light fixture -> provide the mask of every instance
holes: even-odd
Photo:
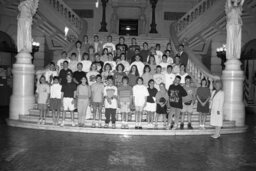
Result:
[[[65,36],[65,40],[66,40],[69,30],[70,29],[66,26],[65,25],[64,31],[65,35],[63,36]]]
[[[226,46],[224,43],[222,46],[216,49],[217,57],[219,57],[221,60],[222,69],[226,68],[225,67],[225,65],[224,65],[226,61],[226,49],[227,51]]]
[[[125,30],[130,31],[131,29],[131,27],[130,26],[126,26],[125,29]]]
[[[99,6],[99,0],[96,0],[95,5],[96,8],[100,7]]]

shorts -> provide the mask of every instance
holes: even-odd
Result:
[[[176,108],[172,107],[171,106],[169,114],[170,112],[171,116],[174,115],[180,115],[181,109],[180,108]]]
[[[144,110],[147,111],[152,112],[156,112],[156,103],[149,103],[147,102],[145,107]]]
[[[61,99],[53,98],[51,98],[50,101],[50,109],[53,110],[60,110],[61,108]]]
[[[93,102],[91,103],[92,107],[92,108],[97,109],[98,108],[102,108],[103,107],[103,103],[101,102]]]
[[[135,111],[143,111],[144,107],[142,106],[135,106]]]
[[[181,112],[186,113],[184,112],[191,113],[193,112],[193,104],[187,105],[186,106],[183,102],[183,107],[181,111]]]
[[[119,109],[120,113],[129,113],[130,111],[130,102],[120,102],[120,111]]]
[[[71,102],[75,99],[71,98],[63,98],[63,105],[64,111],[74,111],[75,107],[74,103]]]
[[[48,105],[46,104],[40,104],[39,102],[38,107],[38,109],[41,110],[47,110]]]

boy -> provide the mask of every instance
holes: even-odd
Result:
[[[168,118],[168,125],[170,124],[172,117],[172,115],[174,115],[175,121],[174,121],[175,123],[174,128],[172,124],[171,127],[171,128],[176,129],[178,128],[178,126],[180,114],[182,107],[182,97],[187,96],[187,94],[185,90],[180,84],[181,77],[180,76],[176,76],[174,82],[169,88],[168,93],[169,97],[169,101],[171,109],[170,110],[170,114]]]
[[[61,60],[60,58],[57,62],[57,71],[59,72],[63,69],[63,65],[64,61],[67,61],[69,64],[70,60],[71,59],[69,59],[66,51],[63,51],[61,54]]]
[[[181,119],[180,129],[183,129],[184,127],[184,122],[185,114],[187,114],[188,124],[188,129],[193,129],[192,125],[191,124],[191,116],[193,111],[193,107],[195,102],[195,90],[191,85],[191,78],[189,75],[185,77],[185,86],[182,87],[186,90],[187,94],[188,95],[182,98],[183,103],[183,107],[181,113],[182,116]]]
[[[46,82],[49,84],[52,84],[53,82],[53,77],[58,76],[58,73],[55,68],[55,63],[53,62],[51,62],[49,67],[49,71],[48,69],[45,73]]]
[[[50,88],[50,108],[52,112],[53,122],[54,125],[57,125],[59,120],[60,111],[61,107],[61,91],[62,87],[59,83],[59,78],[55,76],[53,79],[53,83]],[[56,113],[57,111],[57,115],[56,117]]]
[[[127,124],[128,119],[128,115],[130,112],[130,108],[132,104],[132,98],[133,96],[132,91],[132,87],[128,85],[129,80],[127,76],[126,76],[122,78],[122,86],[118,88],[119,100],[120,107],[120,111],[122,115],[122,124],[121,128],[125,128],[128,129],[128,122]]]
[[[173,67],[170,65],[167,66],[167,72],[163,75],[165,75],[165,82],[166,90],[168,90],[170,86],[171,85],[172,85],[176,76],[176,75],[172,73],[172,71]]]
[[[63,64],[63,70],[62,68],[59,74],[60,82],[61,85],[63,85],[67,83],[67,77],[68,73],[70,76],[72,73],[72,72],[68,67],[68,61],[64,61]]]
[[[79,62],[77,65],[77,71],[74,72],[73,79],[74,83],[78,84],[77,85],[81,84],[81,79],[84,77],[86,77],[86,74],[83,70],[82,72],[83,64]]]
[[[73,81],[72,83],[72,75],[68,74],[67,77],[67,83],[62,85],[62,90],[61,88],[62,96],[62,102],[64,111],[63,114],[63,120],[61,126],[64,126],[65,117],[66,115],[66,111],[70,111],[71,115],[72,122],[72,126],[75,126],[74,119],[75,100],[76,94],[76,85]]]
[[[95,123],[97,111],[98,109],[98,116],[99,120],[98,122],[98,126],[101,127],[102,109],[104,98],[104,84],[102,82],[102,77],[101,75],[97,75],[96,77],[96,81],[95,83],[91,85],[91,103],[93,111],[93,120],[92,127],[96,127],[96,123]]]
[[[117,94],[118,96],[117,90],[117,86],[116,88],[113,84],[114,81],[113,76],[107,76],[108,84],[104,89],[104,94],[105,100],[104,105],[105,103],[105,118],[106,116],[105,124],[105,128],[108,128],[110,120],[110,117],[111,115],[112,127],[114,129],[116,128],[115,121],[116,123],[116,118],[117,100]]]
[[[106,48],[109,50],[107,51],[113,54],[115,54],[116,50],[115,44],[112,42],[112,37],[113,36],[109,35],[107,37],[107,42],[103,45],[103,49]]]

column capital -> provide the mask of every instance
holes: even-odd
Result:
[[[155,8],[158,1],[159,0],[150,0],[150,4],[152,5],[152,8]]]
[[[108,2],[108,0],[101,0],[102,6],[106,6]]]

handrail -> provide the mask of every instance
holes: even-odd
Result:
[[[188,25],[200,16],[208,9],[214,5],[214,2],[219,1],[219,0],[202,0],[201,2],[200,2],[194,7],[189,11],[181,18],[179,19],[177,23],[176,28],[177,33],[179,33],[184,30],[184,29],[188,27]],[[221,1],[223,1],[224,0],[220,0]]]

